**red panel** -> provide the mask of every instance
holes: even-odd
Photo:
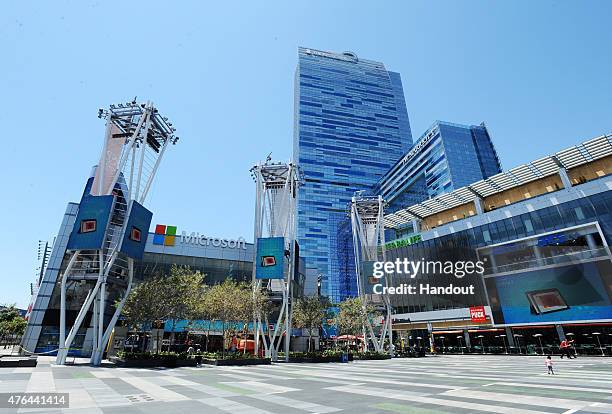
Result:
[[[166,227],[167,226],[158,224],[157,226],[156,224],[155,232],[156,234],[160,234],[165,235],[166,229]]]
[[[477,306],[475,307],[470,307],[469,312],[470,310],[470,317],[472,322],[486,322],[487,320],[484,306]]]

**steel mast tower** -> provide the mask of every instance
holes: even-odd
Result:
[[[296,225],[297,193],[302,181],[298,166],[292,163],[271,163],[269,155],[266,162],[254,166],[250,171],[256,185],[254,240],[256,253],[254,262],[252,282],[254,291],[265,290],[275,295],[283,295],[278,318],[272,329],[268,322],[268,315],[254,314],[255,324],[255,353],[259,348],[259,340],[262,336],[266,355],[276,359],[283,336],[285,336],[284,346],[285,358],[288,362],[291,331],[292,282],[295,277],[296,266],[299,262],[299,251],[296,240]],[[258,274],[258,270],[263,263],[258,262],[275,256],[260,256],[264,243],[275,238],[283,243],[280,263],[275,263],[275,266],[284,266],[279,271],[278,276],[271,276]],[[267,341],[264,332],[264,323],[268,331]]]
[[[94,365],[99,365],[110,337],[133,283],[134,261],[142,259],[152,215],[143,205],[164,154],[170,144],[176,144],[175,129],[167,118],[161,116],[151,102],[139,104],[134,101],[125,104],[111,105],[108,110],[98,110],[98,117],[106,120],[106,130],[99,162],[88,181],[80,203],[74,227],[69,239],[66,252],[69,256],[68,264],[61,278],[60,321],[59,346],[56,363],[65,364],[69,350],[88,312],[92,308],[93,348],[90,363]],[[81,304],[77,298],[68,297],[67,288],[76,284],[87,285],[89,292]],[[66,336],[67,306],[78,313],[70,330]],[[109,319],[104,317],[106,313],[113,314]]]
[[[382,196],[366,196],[360,191],[353,196],[350,205],[350,209],[355,261],[357,277],[358,294],[361,300],[364,312],[369,304],[384,309],[385,315],[383,325],[379,335],[375,333],[371,321],[367,317],[364,329],[364,341],[373,343],[376,352],[383,352],[385,336],[389,341],[389,353],[392,353],[392,310],[388,294],[374,294],[372,290],[372,284],[382,282],[378,280],[372,280],[371,269],[371,264],[376,261],[386,261],[384,226],[384,217],[383,213],[384,203]],[[384,276],[384,286],[389,287],[389,276]]]

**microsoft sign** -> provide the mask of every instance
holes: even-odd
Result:
[[[175,241],[177,237],[179,238],[180,243],[186,243],[195,244],[203,246],[210,246],[227,248],[246,249],[246,241],[242,236],[237,239],[226,239],[210,237],[201,234],[197,232],[193,232],[190,234],[182,230],[181,236],[177,236],[177,227],[175,226],[160,225],[158,224],[155,229],[153,244],[167,246],[175,246]]]

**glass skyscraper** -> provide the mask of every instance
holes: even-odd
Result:
[[[428,199],[487,178],[501,172],[501,165],[487,129],[485,125],[463,125],[440,121],[436,121],[417,141],[413,148],[400,159],[380,180],[374,188],[374,194],[381,194],[387,203],[386,212],[392,212],[424,201]]]
[[[321,293],[336,302],[352,294],[340,280],[341,263],[338,258],[338,229],[347,216],[347,205],[356,190],[369,190],[412,145],[411,131],[399,74],[387,71],[382,63],[360,58],[350,52],[334,53],[299,47],[299,60],[295,78],[294,160],[298,162],[304,174],[305,183],[300,192],[298,202],[298,237],[301,253],[306,258],[306,267],[315,270],[307,273],[321,278]]]
[[[381,194],[387,203],[384,212],[391,213],[484,179],[501,172],[500,163],[486,127],[482,124],[477,126],[453,124],[447,122],[437,121],[417,140],[414,146],[396,163],[387,171],[369,193],[375,195]],[[348,221],[341,226],[337,236],[337,260],[340,264],[338,278],[347,296],[357,296],[357,286],[351,226]],[[387,240],[402,238],[417,231],[410,222],[394,230],[386,231]]]

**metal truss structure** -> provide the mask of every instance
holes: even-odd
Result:
[[[40,264],[37,270],[37,274],[34,283],[31,283],[31,299],[26,312],[25,319],[28,320],[31,315],[32,310],[36,301],[40,288],[41,283],[49,262],[50,254],[51,256],[52,245],[50,246],[48,241],[39,240],[38,245],[38,260]]]
[[[274,325],[269,325],[268,315],[259,313],[254,314],[255,332],[255,352],[259,353],[259,341],[262,337],[266,356],[271,357],[276,360],[283,335],[285,339],[284,343],[285,359],[288,360],[291,331],[292,282],[295,276],[296,263],[299,259],[296,244],[296,225],[297,193],[302,181],[298,166],[292,163],[271,163],[269,156],[267,161],[251,168],[251,174],[256,184],[256,196],[254,233],[255,249],[257,253],[257,243],[260,238],[275,237],[283,237],[285,241],[285,255],[289,257],[289,264],[286,270],[284,279],[256,279],[256,263],[254,263],[252,280],[254,292],[264,290],[275,296],[282,296],[278,319]],[[266,338],[263,326],[267,327],[268,334]],[[259,260],[255,254],[255,261]]]
[[[92,308],[93,348],[90,363],[94,365],[100,365],[103,354],[115,325],[132,286],[134,273],[134,258],[122,251],[121,244],[126,234],[128,222],[134,203],[142,204],[146,198],[163,156],[169,145],[176,143],[175,129],[167,118],[161,116],[151,102],[139,104],[134,101],[126,104],[112,105],[107,110],[99,109],[98,117],[106,120],[106,129],[102,153],[94,173],[93,181],[88,182],[85,196],[112,196],[112,202],[108,222],[104,231],[101,248],[67,249],[69,256],[68,264],[61,277],[59,348],[56,363],[65,365],[67,355],[88,312]],[[79,309],[71,329],[66,336],[66,325],[67,301],[71,309]],[[80,286],[88,294],[81,296],[73,295],[76,286]],[[106,309],[113,313],[111,319],[105,320]],[[148,228],[142,230],[145,241]],[[67,291],[73,297],[67,298]],[[140,233],[137,237],[140,242]]]
[[[358,285],[358,294],[362,302],[364,313],[369,305],[384,309],[385,315],[380,333],[377,335],[369,318],[365,318],[364,339],[367,345],[370,341],[377,352],[383,352],[385,337],[389,339],[389,352],[392,353],[392,311],[389,297],[387,293],[381,294],[370,293],[366,287],[368,281],[364,276],[364,262],[385,261],[386,257],[385,250],[384,219],[384,202],[381,196],[366,196],[357,191],[351,200],[350,209],[355,261]],[[387,288],[390,283],[388,274],[384,278],[384,284]]]

